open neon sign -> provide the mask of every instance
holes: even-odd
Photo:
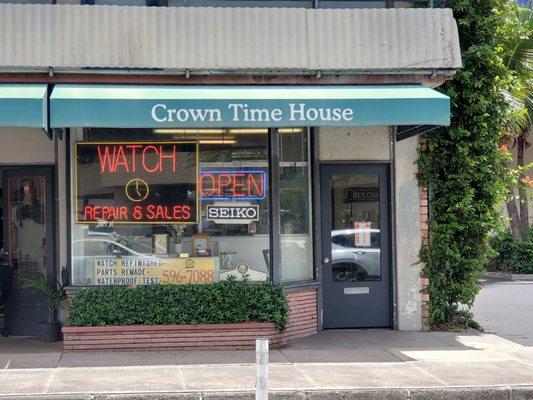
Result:
[[[204,200],[263,200],[267,195],[267,173],[262,170],[204,170],[200,172],[199,182],[200,184],[200,198]]]

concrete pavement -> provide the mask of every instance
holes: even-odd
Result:
[[[293,343],[270,353],[270,385],[274,398],[300,399],[375,398],[398,398],[533,399],[533,348],[507,340],[496,335],[473,332],[463,333],[439,333],[341,330],[325,332]],[[254,351],[198,351],[75,353],[62,353],[56,344],[41,344],[30,339],[8,339],[0,339],[0,398],[43,399],[48,397],[65,399],[106,398],[178,398],[182,399],[219,398],[250,398],[255,382]],[[39,348],[39,352],[32,351],[32,347]]]

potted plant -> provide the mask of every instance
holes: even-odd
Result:
[[[39,323],[39,331],[41,340],[47,342],[52,342],[60,340],[60,324],[56,318],[56,313],[57,309],[63,306],[63,303],[67,296],[64,288],[67,284],[67,279],[66,268],[61,268],[61,281],[51,282],[46,278],[45,274],[41,273],[35,278],[21,277],[21,286],[26,289],[32,290],[39,293],[44,297],[48,310],[48,320]]]

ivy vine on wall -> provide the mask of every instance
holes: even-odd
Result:
[[[503,155],[497,144],[505,132],[504,127],[509,114],[509,108],[502,93],[512,83],[512,75],[503,62],[505,52],[510,50],[498,45],[502,35],[513,35],[507,30],[510,11],[513,6],[509,0],[456,0],[450,3],[458,24],[463,63],[463,68],[458,71],[452,80],[443,85],[443,90],[451,99],[451,125],[427,136],[427,145],[420,153],[418,164],[420,185],[429,189],[430,197],[429,224],[429,246],[423,249],[421,259],[427,263],[423,273],[429,280],[429,311],[428,324],[434,329],[446,329],[475,324],[469,311],[479,290],[478,280],[485,271],[489,254],[488,240],[491,232],[497,225],[499,218],[497,206],[505,196],[505,169],[503,165]]]

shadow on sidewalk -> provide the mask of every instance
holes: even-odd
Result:
[[[351,363],[355,362],[372,363],[399,363],[413,360],[408,354],[417,354],[421,352],[477,350],[480,348],[464,344],[481,339],[481,335],[475,331],[459,333],[439,332],[402,332],[387,330],[329,330],[288,344],[278,349],[271,349],[270,354],[270,363]],[[254,350],[226,351],[221,350],[215,351],[176,351],[170,350],[156,351],[63,353],[62,343],[44,343],[35,338],[10,338],[0,338],[0,369],[31,368],[56,368],[140,366],[181,365],[247,364],[256,362]]]

